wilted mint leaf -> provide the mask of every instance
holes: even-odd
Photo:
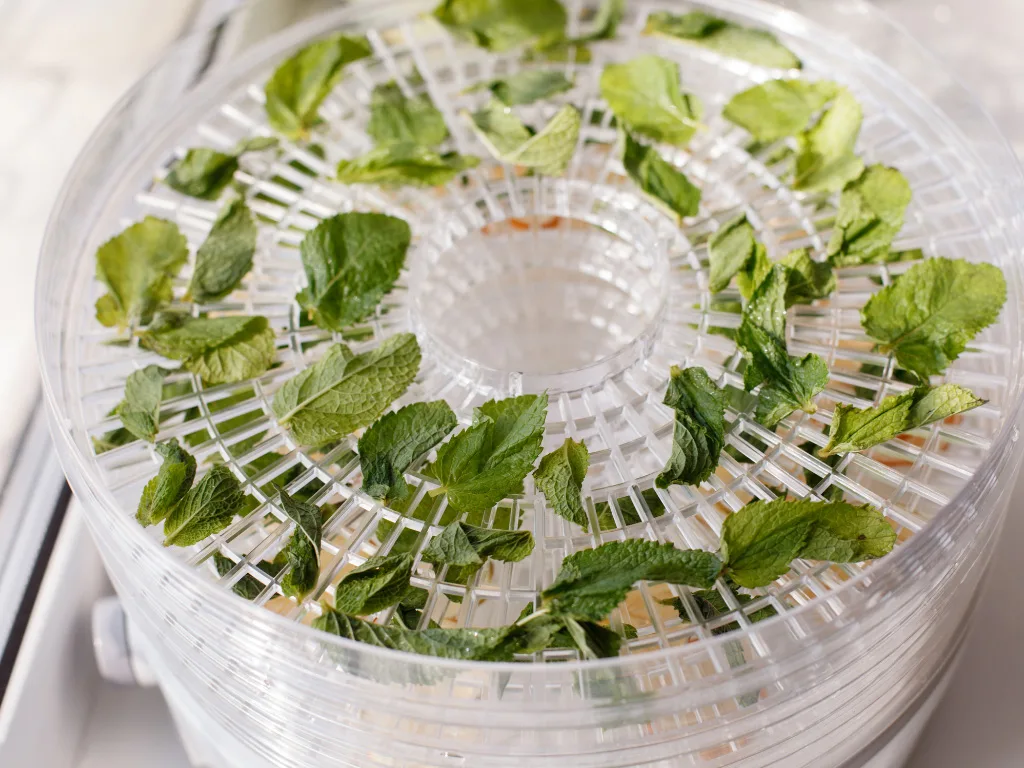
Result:
[[[755,588],[766,586],[789,571],[792,561],[801,558],[841,563],[866,561],[889,554],[895,542],[896,534],[880,512],[869,506],[856,507],[842,502],[789,501],[784,499],[777,499],[770,502],[752,502],[728,517],[723,524],[721,551],[725,573],[740,587]]]
[[[839,91],[839,85],[830,81],[809,82],[804,80],[772,80],[752,87],[735,95],[724,108],[723,115],[729,121],[745,129],[759,142],[768,143],[797,134],[808,128],[813,118]]]
[[[533,475],[537,489],[543,493],[553,512],[588,531],[588,519],[581,500],[582,485],[589,465],[589,451],[583,441],[576,442],[571,438],[567,438],[563,445],[543,457]]]
[[[885,442],[903,433],[947,418],[983,405],[985,401],[981,400],[968,390],[955,384],[945,384],[934,388],[919,387],[903,394],[887,397],[876,407],[861,409],[841,404],[836,407],[829,433],[829,444],[821,451],[821,456],[827,456],[862,451]]]
[[[532,134],[508,107],[493,99],[488,105],[472,115],[472,124],[477,134],[493,156],[505,163],[527,167],[545,175],[558,176],[565,172],[576,148],[580,127],[580,112],[571,105],[564,105],[539,132]]]
[[[440,153],[428,147],[407,143],[395,143],[381,146],[350,160],[340,160],[337,169],[337,180],[347,184],[377,184],[387,186],[440,186],[446,184],[466,170],[476,167],[480,159],[471,155],[462,155],[455,152]]]
[[[548,400],[546,394],[489,401],[476,410],[473,426],[454,436],[438,449],[436,460],[424,472],[438,479],[440,487],[430,492],[434,496],[447,493],[449,506],[457,512],[466,513],[485,511],[509,495],[522,492],[522,483],[540,454]]]
[[[413,334],[404,333],[389,337],[377,347],[360,355],[353,355],[346,345],[336,344],[329,348],[324,358],[302,371],[283,385],[274,396],[273,409],[279,423],[289,426],[298,441],[306,445],[319,446],[341,438],[377,419],[405,391],[416,376],[421,358],[419,347]]]
[[[158,431],[160,409],[163,393],[163,379],[170,372],[155,365],[150,365],[129,375],[126,381],[124,398],[113,411],[121,420],[127,430],[136,437],[149,442],[153,442]]]
[[[434,17],[451,31],[490,51],[496,52],[505,51],[527,43],[544,44],[556,41],[563,37],[567,18],[566,11],[558,0],[443,0],[433,11]]]
[[[160,522],[175,510],[191,487],[194,480],[196,469],[196,461],[187,451],[180,447],[177,441],[173,439],[156,446],[155,452],[162,457],[162,464],[157,475],[148,482],[141,495],[137,511],[136,518],[141,525],[147,526]]]
[[[315,587],[319,576],[321,537],[321,514],[319,509],[311,504],[299,501],[282,491],[281,496],[282,508],[288,517],[295,522],[296,526],[290,541],[283,554],[290,569],[281,582],[282,589],[286,595],[300,598]]]
[[[397,82],[392,82],[376,86],[371,97],[369,124],[366,131],[377,145],[408,143],[429,147],[440,144],[448,137],[448,130],[442,113],[436,108],[428,95],[424,94],[405,96]]]
[[[534,540],[530,531],[514,531],[479,527],[460,522],[453,522],[444,528],[441,533],[432,538],[422,554],[423,560],[434,565],[439,570],[445,566],[457,570],[460,584],[466,582],[489,558],[505,562],[518,562],[528,556],[534,547]]]
[[[254,600],[265,589],[265,585],[254,576],[247,573],[232,586],[233,592],[246,600]],[[225,577],[235,566],[235,562],[219,553],[214,553],[214,564],[219,577]],[[275,576],[283,567],[283,563],[265,561],[259,563],[259,568],[270,576]]]
[[[812,260],[807,249],[800,249],[791,252],[777,262],[788,269],[785,297],[785,306],[789,307],[798,304],[810,303],[815,300],[827,298],[836,290],[837,282],[831,265],[826,262],[817,262]]]
[[[347,574],[337,586],[335,598],[335,607],[339,612],[355,615],[369,615],[390,607],[396,604],[409,592],[413,558],[408,553],[383,556],[373,556]]]
[[[843,267],[886,262],[893,241],[903,225],[905,211],[911,200],[912,194],[908,181],[898,170],[879,165],[867,167],[858,178],[846,185],[842,193],[833,234],[828,247],[828,258],[836,267]]]
[[[402,270],[411,238],[410,227],[401,219],[383,214],[354,212],[336,215],[323,221],[304,236],[299,250],[309,285],[295,298],[310,315],[316,324],[325,329],[339,331],[371,315],[384,295],[390,291]]]
[[[175,224],[165,220],[147,216],[143,221],[133,224],[102,245],[96,252],[96,276],[109,290],[96,301],[96,317],[103,326],[123,328],[150,322],[155,311],[173,298],[171,281],[188,259],[187,241]]]
[[[860,131],[863,115],[861,106],[845,88],[841,88],[832,103],[814,126],[799,135],[795,177],[793,184],[795,190],[809,192],[831,192],[841,189],[850,181],[860,176],[864,169],[864,162],[853,152]]]
[[[166,184],[179,193],[205,200],[215,200],[231,182],[239,166],[239,159],[243,154],[265,150],[277,146],[277,140],[269,137],[255,137],[241,141],[231,152],[222,152],[209,148],[193,148],[188,150],[184,156],[172,165],[165,180]]]
[[[512,106],[529,104],[542,100],[571,89],[573,84],[561,71],[534,69],[521,71],[501,79],[494,80],[477,85],[470,90],[488,89],[498,101],[507,106]]]
[[[737,274],[737,287],[744,300],[750,300],[756,289],[771,272],[773,265],[768,256],[766,247],[761,242],[755,242],[752,256],[745,266]]]
[[[701,190],[692,183],[683,172],[659,156],[655,149],[636,142],[628,132],[625,136],[623,164],[628,175],[643,191],[680,218],[697,215],[701,198]]]
[[[383,500],[386,504],[406,498],[409,492],[404,476],[410,465],[440,443],[459,424],[455,415],[445,401],[415,403],[386,414],[370,426],[357,443],[363,477],[363,490],[371,496]]]
[[[294,140],[307,138],[309,131],[319,120],[318,111],[321,104],[337,82],[345,65],[371,55],[372,50],[367,39],[341,35],[333,35],[304,47],[278,67],[267,83],[265,89],[267,117],[271,127],[288,138]]]
[[[746,269],[753,262],[758,244],[752,227],[744,214],[729,221],[713,234],[708,243],[709,273],[710,290],[715,293],[726,289],[734,276]]]
[[[192,300],[201,304],[222,299],[233,291],[251,269],[255,252],[258,231],[254,217],[243,199],[238,198],[227,203],[220,213],[204,243],[198,248],[195,267],[189,290]]]
[[[675,62],[653,55],[643,55],[624,63],[606,65],[600,79],[601,94],[620,122],[630,130],[657,141],[682,146],[688,143],[699,125],[702,114],[702,106],[698,98],[681,90],[678,67]]]
[[[869,299],[861,311],[862,324],[869,335],[880,342],[883,350],[893,352],[899,365],[924,379],[942,372],[959,356],[974,337],[997,319],[1006,299],[1006,283],[1001,270],[993,265],[941,258],[935,258],[917,264]]]
[[[261,316],[234,316],[214,318],[196,318],[176,313],[164,313],[157,318],[149,329],[138,336],[141,346],[169,358],[182,361],[186,368],[197,375],[208,385],[238,382],[261,375],[268,370],[275,357],[275,335],[266,318]]]
[[[636,581],[657,581],[709,588],[718,576],[722,564],[714,554],[699,550],[680,550],[671,545],[636,539],[608,542],[596,548],[574,553],[563,560],[560,572],[554,583],[542,593],[543,606],[552,612],[595,621],[603,620],[626,596]]]
[[[680,15],[667,12],[657,12],[649,15],[645,34],[657,33],[691,42],[726,56],[744,60],[759,66],[783,69],[798,69],[802,67],[801,61],[772,34],[764,30],[746,27],[698,11]]]
[[[226,466],[220,465],[212,468],[185,496],[164,521],[165,546],[189,546],[195,544],[227,527],[236,513],[242,508],[245,496],[237,478]]]
[[[665,468],[656,480],[657,487],[666,488],[675,484],[698,485],[708,479],[718,465],[720,454],[724,446],[724,429],[725,395],[701,367],[692,367],[683,369],[673,366],[664,403],[675,411],[674,431],[671,455]]]

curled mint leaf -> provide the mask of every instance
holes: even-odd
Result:
[[[861,321],[868,335],[880,342],[883,351],[892,352],[900,366],[926,380],[929,376],[941,373],[959,356],[974,337],[997,319],[1007,296],[1006,282],[1000,269],[989,264],[935,257],[917,264],[869,299],[861,311]]]
[[[431,450],[456,428],[458,422],[453,410],[443,401],[413,403],[383,416],[369,427],[357,443],[363,477],[363,490],[371,496],[387,503],[404,500],[410,494],[403,475],[413,463]]]
[[[841,195],[834,231],[828,246],[828,257],[833,266],[842,267],[888,262],[892,243],[903,225],[905,212],[911,200],[912,195],[909,183],[898,170],[879,165],[874,165],[865,169],[859,177],[846,185]]]
[[[488,89],[497,100],[507,107],[529,104],[546,99],[571,89],[574,84],[561,71],[538,69],[530,69],[521,71],[503,78],[479,84],[470,90]]]
[[[563,445],[543,457],[533,475],[537,489],[543,493],[553,512],[588,531],[588,521],[581,497],[582,486],[589,464],[589,452],[584,442],[567,438]]]
[[[769,502],[752,502],[728,517],[722,527],[721,553],[725,574],[741,587],[754,588],[766,586],[789,571],[792,561],[799,558],[840,563],[860,562],[884,556],[892,550],[897,534],[880,512],[869,506],[853,506],[844,502],[819,502],[777,499]]]
[[[470,525],[463,522],[453,522],[432,538],[422,554],[422,559],[439,569],[445,566],[458,569],[460,582],[466,581],[485,563],[488,558],[505,562],[519,562],[529,555],[534,547],[534,540],[530,531],[519,531],[494,529]]]
[[[439,487],[429,492],[433,496],[446,494],[450,508],[460,513],[484,512],[512,493],[522,493],[523,483],[541,452],[548,397],[544,394],[489,401],[476,410],[473,425],[454,436],[438,449],[436,460],[424,472],[438,479]]]
[[[404,266],[411,235],[409,225],[401,219],[383,214],[353,212],[336,215],[321,222],[302,239],[300,251],[308,285],[296,298],[318,326],[329,330],[340,331],[370,316],[384,295],[390,291]]]
[[[196,262],[189,290],[192,301],[202,304],[222,299],[238,287],[246,274],[251,270],[256,249],[258,231],[253,214],[243,199],[239,198],[228,202],[220,212],[209,234],[197,251]]]
[[[173,439],[156,446],[155,451],[163,460],[157,475],[146,484],[141,495],[135,519],[142,525],[147,526],[161,522],[176,509],[191,487],[196,473],[196,460]]]
[[[237,478],[226,466],[220,465],[212,468],[185,496],[164,521],[164,546],[191,546],[226,528],[243,505],[245,495]]]
[[[704,368],[694,367],[683,369],[673,366],[664,403],[675,411],[674,431],[671,455],[665,468],[655,481],[659,488],[667,488],[675,484],[698,485],[708,479],[718,465],[720,454],[724,446],[725,414],[725,393],[712,381]]]
[[[955,384],[944,384],[936,387],[919,387],[902,394],[887,397],[876,407],[861,409],[841,404],[836,407],[830,429],[828,445],[820,452],[823,457],[862,451],[885,442],[901,434],[976,408],[986,403],[968,390]]]
[[[733,277],[749,266],[755,257],[757,245],[754,230],[744,213],[728,222],[712,235],[708,242],[709,275],[710,289],[713,293],[721,292],[728,287]]]
[[[439,145],[448,137],[448,130],[443,115],[435,106],[427,94],[406,96],[395,81],[375,87],[371,97],[369,123],[366,131],[378,146],[399,143],[409,143],[427,147]]]
[[[700,189],[691,182],[684,173],[660,156],[654,148],[639,144],[630,134],[626,133],[624,142],[623,165],[628,175],[640,188],[646,194],[680,218],[695,216],[698,212],[702,194]]]
[[[188,259],[188,248],[186,239],[175,223],[148,216],[141,221],[130,226],[101,246],[96,252],[96,276],[109,290],[96,301],[96,318],[106,327],[126,328],[130,326],[150,323],[155,311],[163,304],[169,303],[173,297],[171,281]]]
[[[335,608],[338,612],[354,615],[367,615],[376,613],[399,603],[412,588],[409,583],[414,559],[408,553],[369,557],[364,563],[348,573],[337,585],[335,597]]]
[[[794,190],[808,192],[831,192],[842,189],[846,184],[860,176],[864,169],[863,160],[854,153],[863,118],[863,111],[858,101],[844,88],[840,88],[835,98],[816,124],[797,136],[798,151],[795,162]]]
[[[723,117],[748,131],[757,142],[769,143],[801,133],[809,127],[813,118],[839,93],[840,88],[835,82],[780,79],[768,81],[752,87],[733,96],[723,109]]]
[[[446,184],[468,169],[476,167],[480,159],[471,155],[463,155],[453,152],[440,153],[429,147],[408,143],[395,143],[381,146],[353,159],[339,161],[337,168],[337,180],[347,184],[377,184],[387,186],[440,186]]]
[[[277,145],[277,139],[269,137],[254,137],[241,141],[231,152],[223,152],[205,147],[189,149],[184,156],[171,166],[164,180],[166,184],[179,193],[200,199],[215,200],[232,181],[235,173],[239,167],[239,158],[247,153],[267,150]]]
[[[163,382],[169,371],[155,365],[149,365],[130,374],[126,380],[124,398],[116,407],[114,412],[121,420],[126,430],[136,437],[152,443],[159,429],[159,418],[164,386]]]
[[[433,11],[434,17],[452,32],[489,51],[502,52],[530,43],[541,46],[563,39],[568,15],[559,0],[443,0]]]
[[[579,134],[581,117],[579,111],[572,105],[563,105],[539,132],[532,133],[511,110],[493,99],[486,107],[472,114],[471,121],[475,131],[490,153],[500,161],[529,168],[546,175],[559,176],[565,172],[576,148]]]
[[[814,300],[827,298],[836,290],[837,280],[831,265],[826,262],[815,262],[807,249],[798,249],[781,258],[778,263],[787,269],[787,283],[785,295],[785,304],[787,308],[796,304],[812,303]]]
[[[682,146],[688,143],[700,124],[702,106],[697,96],[682,92],[677,63],[652,55],[642,55],[627,62],[605,66],[600,79],[601,94],[619,121],[629,130],[656,141]]]
[[[372,50],[368,41],[361,37],[351,37],[338,34],[315,42],[301,49],[278,67],[265,86],[266,112],[271,128],[292,140],[305,139],[318,120],[319,107],[339,79],[346,64],[371,56]]]
[[[323,358],[283,384],[274,397],[273,410],[279,422],[290,427],[297,440],[305,445],[320,446],[341,438],[358,429],[369,425],[383,414],[395,399],[405,392],[418,372],[421,356],[415,336],[404,332],[388,338],[377,347],[359,355],[354,355],[347,346],[340,344],[332,345]]]
[[[799,69],[803,66],[799,58],[783,45],[768,31],[742,26],[718,17],[697,11],[684,14],[674,14],[670,12],[655,12],[650,15],[645,30],[646,34],[660,34],[696,44],[727,57],[740,59],[759,66],[781,69]]]
[[[188,370],[197,375],[208,385],[238,382],[261,375],[269,369],[275,357],[275,335],[266,318],[261,316],[233,316],[213,318],[196,318],[177,313],[164,313],[157,318],[149,329],[139,335],[140,346],[169,358],[181,361]]]

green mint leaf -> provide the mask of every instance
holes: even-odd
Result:
[[[436,108],[428,95],[422,94],[406,97],[397,83],[393,82],[376,86],[371,97],[369,123],[366,131],[378,145],[398,143],[409,143],[429,147],[441,144],[448,136],[448,130],[442,113]]]
[[[411,238],[410,228],[404,220],[383,214],[354,212],[336,215],[323,221],[303,237],[300,250],[308,286],[295,297],[319,327],[339,331],[372,315],[383,296],[391,290],[403,267]]]
[[[163,380],[170,372],[156,365],[150,365],[129,375],[126,381],[124,399],[114,408],[114,413],[119,416],[126,430],[136,437],[149,442],[153,442],[159,427],[160,407],[163,395]]]
[[[387,186],[440,186],[446,184],[463,172],[479,165],[479,158],[471,155],[462,155],[455,152],[440,153],[428,147],[407,143],[395,143],[381,146],[350,160],[340,160],[337,169],[337,180],[347,184],[377,184]]]
[[[653,55],[642,55],[627,62],[605,66],[600,79],[601,94],[617,118],[627,129],[659,142],[682,146],[688,143],[699,126],[702,113],[702,105],[698,98],[681,90],[678,66],[675,62]]]
[[[743,91],[733,97],[724,107],[723,115],[726,119],[748,131],[757,142],[769,143],[798,134],[807,129],[815,115],[839,93],[839,85],[830,81],[809,82],[804,80],[771,80]]]
[[[571,438],[567,438],[563,445],[543,457],[533,475],[537,489],[544,494],[553,511],[560,516],[588,531],[588,521],[581,497],[582,485],[589,466],[589,451],[583,441],[576,442]]]
[[[710,290],[715,293],[725,290],[734,277],[748,266],[754,258],[757,245],[754,230],[744,214],[729,221],[713,234],[708,243],[709,273]]]
[[[434,17],[452,32],[487,50],[494,52],[506,51],[527,43],[536,43],[540,45],[556,41],[563,37],[567,18],[566,10],[558,0],[443,0],[433,11]]]
[[[363,490],[369,495],[388,503],[405,499],[409,493],[404,474],[414,462],[432,449],[457,427],[458,421],[448,404],[443,401],[413,403],[383,416],[369,427],[357,443],[363,477]]]
[[[133,325],[149,323],[159,305],[170,302],[173,297],[171,281],[188,259],[187,241],[175,223],[147,216],[143,221],[133,224],[102,245],[96,252],[96,276],[109,290],[96,301],[96,318],[106,327],[126,328]]]
[[[239,167],[239,157],[246,153],[266,150],[277,145],[277,139],[269,137],[253,137],[239,143],[233,151],[225,153],[211,148],[193,148],[188,150],[184,156],[172,165],[164,181],[170,187],[181,194],[205,200],[215,200],[232,181],[235,173]]]
[[[233,592],[246,600],[254,600],[264,591],[265,585],[254,576],[247,573],[232,586]],[[220,553],[215,553],[213,558],[215,567],[219,576],[223,578],[236,566],[235,562]],[[260,569],[270,576],[275,576],[283,567],[283,563],[265,561],[258,564]]]
[[[227,527],[235,515],[242,507],[245,495],[237,478],[226,466],[220,465],[212,468],[184,497],[164,521],[165,546],[189,546],[197,543]]]
[[[618,27],[625,13],[626,7],[626,0],[603,0],[591,21],[591,29],[582,36],[571,42],[582,43],[613,39],[617,33]]]
[[[864,161],[853,152],[860,131],[863,115],[862,108],[855,98],[844,88],[840,88],[830,107],[824,112],[816,124],[798,136],[798,149],[793,190],[809,192],[831,192],[841,189],[849,182],[860,176],[864,169]]]
[[[188,370],[197,375],[208,385],[238,382],[261,375],[269,369],[275,357],[275,335],[266,318],[261,316],[234,316],[214,318],[195,318],[176,313],[162,313],[148,330],[138,335],[141,346],[169,358],[181,361]]]
[[[766,586],[789,571],[792,561],[801,558],[841,563],[865,561],[881,557],[891,551],[896,539],[895,532],[879,511],[869,506],[856,507],[842,502],[818,502],[777,499],[769,502],[752,502],[728,517],[722,526],[721,553],[726,573],[740,587],[755,588]]]
[[[489,558],[506,562],[519,562],[531,553],[534,547],[534,539],[529,531],[511,531],[473,526],[462,522],[453,522],[444,528],[441,533],[432,538],[422,554],[422,559],[438,568],[449,566],[448,576],[452,576],[452,569],[456,569],[459,583],[466,583]]]
[[[208,236],[197,252],[196,263],[189,290],[192,300],[201,304],[222,299],[238,287],[245,275],[251,270],[256,249],[258,230],[253,214],[243,199],[239,198],[228,202],[220,212]]]
[[[945,384],[937,387],[919,387],[903,394],[887,397],[876,407],[861,409],[841,404],[836,407],[829,433],[829,443],[821,452],[822,457],[861,451],[885,442],[901,434],[976,408],[986,403],[968,390],[955,384]]]
[[[180,447],[177,441],[173,439],[156,446],[155,451],[163,460],[157,475],[146,484],[141,495],[137,510],[136,519],[144,527],[160,522],[168,517],[177,507],[192,486],[196,471],[196,461],[187,451]]]
[[[413,559],[408,553],[372,557],[346,575],[337,585],[335,599],[335,607],[338,612],[354,615],[367,615],[379,612],[396,604],[405,597],[410,588]]]
[[[294,140],[307,138],[310,130],[318,120],[318,108],[339,79],[346,64],[371,56],[372,50],[367,39],[337,35],[333,35],[304,47],[278,67],[265,86],[266,112],[270,126],[287,138]]]
[[[663,403],[675,410],[675,423],[671,455],[665,468],[655,481],[659,488],[667,488],[675,484],[698,485],[708,479],[718,465],[720,454],[724,446],[725,414],[725,394],[713,381],[702,367],[694,367],[683,369],[673,366],[667,391]]]
[[[280,493],[282,509],[285,513],[296,525],[296,532],[309,543],[315,554],[315,560],[319,563],[321,540],[321,528],[322,516],[320,510],[314,505],[297,500],[288,495],[284,490]]]
[[[728,57],[740,59],[759,66],[782,69],[801,69],[802,62],[772,34],[763,30],[745,27],[701,12],[693,12],[680,15],[667,12],[657,12],[649,15],[645,34],[660,34],[694,43]]]
[[[595,621],[603,620],[626,596],[636,581],[658,581],[710,589],[721,570],[722,564],[714,554],[699,550],[680,550],[671,545],[636,539],[609,542],[593,549],[576,552],[563,560],[560,572],[554,583],[542,593],[543,605],[552,612]]]
[[[830,263],[812,261],[808,249],[797,249],[784,257],[777,263],[788,269],[785,296],[785,304],[787,308],[796,304],[812,303],[814,300],[827,298],[836,290],[837,280]]]
[[[316,587],[319,576],[319,552],[301,531],[296,530],[283,552],[285,563],[289,566],[289,570],[280,582],[284,594],[300,600]]]
[[[478,85],[469,90],[488,89],[497,100],[506,106],[513,106],[531,104],[537,101],[547,99],[557,94],[570,90],[574,84],[562,72],[553,70],[534,69],[521,71],[501,79],[496,79]]]
[[[274,397],[273,410],[279,422],[290,427],[297,440],[305,445],[320,446],[341,438],[358,429],[369,425],[383,414],[395,399],[404,393],[417,374],[421,358],[420,350],[414,334],[402,333],[388,338],[377,347],[360,355],[353,355],[346,345],[339,344],[331,346],[323,358],[283,384]]]
[[[761,242],[755,242],[752,256],[743,269],[737,273],[737,286],[744,300],[749,300],[759,286],[772,270],[773,265],[768,256],[766,247]]]
[[[487,106],[471,115],[471,123],[476,133],[492,155],[502,162],[526,167],[545,175],[558,176],[565,172],[576,148],[581,120],[579,111],[573,105],[563,105],[539,132],[532,134],[513,112],[494,98]]]
[[[447,494],[449,506],[458,513],[484,512],[511,494],[522,492],[523,482],[541,452],[548,397],[544,394],[489,401],[477,409],[473,426],[455,435],[438,449],[436,460],[424,472],[438,479],[440,487],[430,492],[433,496]]]
[[[869,299],[861,311],[861,322],[869,336],[881,342],[883,351],[893,352],[899,365],[926,380],[929,376],[941,373],[959,356],[974,337],[997,319],[1006,299],[1006,283],[1001,270],[993,265],[935,257],[917,264]]]
[[[669,162],[660,157],[655,149],[636,142],[628,132],[625,136],[624,152],[622,162],[627,173],[643,192],[681,218],[697,215],[702,194],[700,189],[691,182],[686,175]]]
[[[828,258],[834,266],[841,267],[887,262],[892,243],[903,225],[905,211],[911,200],[912,193],[908,181],[898,170],[879,165],[874,165],[865,169],[859,177],[847,184],[842,193],[833,234],[828,247]]]
[[[396,626],[406,629],[412,630],[416,629],[420,622],[423,608],[425,608],[429,593],[424,589],[412,587],[398,604],[395,609],[392,621]],[[439,628],[438,624],[432,620],[428,623],[430,628]]]

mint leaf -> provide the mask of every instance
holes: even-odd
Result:
[[[175,510],[191,487],[194,480],[196,469],[196,461],[188,452],[179,446],[177,439],[156,445],[155,452],[162,457],[162,463],[157,475],[149,481],[144,488],[139,501],[136,518],[141,525],[148,526],[162,521]]]
[[[247,573],[232,586],[233,592],[246,600],[254,600],[264,591],[265,585],[254,576]],[[236,563],[229,558],[219,553],[215,553],[213,558],[215,567],[219,576],[223,578],[235,567]],[[274,576],[283,568],[283,564],[265,561],[258,564],[260,569],[270,576]]]
[[[785,294],[785,304],[787,308],[796,304],[812,303],[814,300],[827,298],[836,290],[837,281],[831,265],[826,262],[817,262],[812,260],[807,249],[798,249],[781,258],[778,263],[787,269],[787,284]]]
[[[401,219],[383,214],[352,212],[336,215],[321,222],[302,239],[300,251],[308,286],[295,297],[318,326],[329,330],[340,331],[372,314],[383,296],[391,290],[403,267],[412,234],[407,223]]]
[[[422,559],[439,569],[444,566],[449,566],[449,577],[456,568],[459,583],[466,583],[489,558],[506,562],[519,562],[531,553],[534,547],[533,535],[527,531],[511,531],[474,526],[461,522],[453,522],[444,528],[441,533],[432,538],[422,554]]]
[[[710,291],[714,293],[720,292],[726,289],[734,276],[746,268],[754,260],[757,243],[753,229],[744,213],[726,223],[709,239],[708,247]]]
[[[295,531],[299,536],[310,544],[315,554],[316,563],[319,563],[321,540],[321,528],[322,516],[320,511],[316,506],[295,499],[282,490],[280,494],[282,510],[296,525]]]
[[[529,168],[546,175],[559,176],[565,172],[576,148],[581,120],[579,111],[572,105],[563,105],[539,132],[532,134],[513,112],[496,100],[492,100],[486,107],[472,115],[472,124],[476,133],[492,155],[502,162]]]
[[[857,178],[864,171],[864,162],[853,152],[860,131],[863,115],[861,106],[845,88],[840,88],[830,107],[824,112],[816,124],[797,137],[798,149],[793,190],[809,192],[832,192],[843,188],[847,182]]]
[[[335,607],[338,612],[356,615],[367,615],[376,613],[398,603],[411,588],[409,583],[414,559],[408,554],[394,554],[390,555],[372,557],[346,575],[337,585],[335,599]]]
[[[281,425],[289,425],[298,442],[312,446],[320,446],[341,438],[360,428],[370,424],[384,413],[393,401],[406,391],[418,372],[421,356],[415,335],[403,333],[388,338],[377,347],[360,355],[354,355],[347,346],[339,344],[331,346],[323,358],[282,385],[273,399],[273,411]]]
[[[698,485],[708,479],[718,465],[720,454],[724,446],[724,429],[725,395],[703,368],[695,367],[683,369],[673,366],[667,391],[663,403],[676,411],[671,455],[665,468],[655,481],[658,488],[667,488],[675,484]]]
[[[184,497],[164,521],[165,546],[189,546],[197,543],[227,527],[235,515],[242,507],[245,497],[238,480],[226,466],[220,465],[212,468]]]
[[[170,372],[156,365],[150,365],[129,375],[126,381],[124,399],[114,408],[114,413],[119,416],[126,430],[136,437],[149,442],[153,442],[158,431],[160,410],[163,393],[163,380]]]
[[[238,287],[245,275],[251,270],[256,247],[258,231],[253,214],[243,199],[239,198],[228,202],[220,212],[207,238],[197,251],[196,262],[189,290],[192,300],[201,304],[222,299]]]
[[[165,357],[181,361],[188,370],[197,375],[208,385],[238,382],[261,375],[269,369],[275,357],[275,335],[266,318],[261,316],[233,316],[213,318],[195,318],[177,313],[162,313],[148,330],[139,335],[140,345]]]
[[[445,401],[413,403],[383,416],[370,426],[357,443],[363,477],[363,491],[387,504],[405,499],[409,493],[404,474],[414,462],[432,449],[454,430],[458,423],[456,416]]]
[[[809,82],[804,80],[772,80],[752,87],[733,96],[723,109],[723,117],[748,131],[757,142],[770,143],[790,136],[794,136],[808,128],[814,116],[839,93],[839,85],[830,81]]]
[[[381,146],[350,160],[340,160],[337,169],[337,179],[346,184],[377,184],[387,186],[440,186],[446,184],[466,170],[476,167],[480,159],[471,155],[461,155],[455,152],[440,153],[428,147],[409,143],[395,143]]]
[[[761,242],[755,242],[753,253],[751,258],[744,267],[737,274],[737,287],[744,300],[750,300],[754,292],[772,270],[773,265],[768,256],[766,247]]]
[[[746,27],[698,11],[680,15],[667,12],[657,12],[649,15],[645,34],[656,33],[691,42],[714,51],[724,56],[740,59],[759,66],[783,69],[798,69],[802,67],[801,61],[772,34],[764,30]]]
[[[574,84],[561,71],[535,69],[521,71],[504,78],[492,80],[478,85],[469,90],[488,89],[497,100],[506,106],[531,104],[537,101],[547,99],[557,94],[570,90]]]
[[[626,7],[626,0],[602,0],[591,22],[591,29],[578,38],[572,41],[576,44],[613,39],[617,33],[618,27],[625,13]]]
[[[522,484],[542,450],[542,441],[548,398],[544,394],[489,401],[476,410],[473,425],[454,436],[438,449],[436,461],[423,471],[439,480],[439,487],[429,493],[433,496],[447,494],[449,506],[458,513],[484,512],[509,495],[522,492]]]
[[[581,497],[582,486],[589,464],[589,451],[583,441],[577,442],[568,437],[563,445],[543,457],[533,475],[537,489],[544,494],[553,511],[560,516],[588,531],[588,521]]]
[[[151,322],[155,310],[173,298],[171,281],[188,259],[187,241],[175,223],[148,216],[143,221],[133,224],[99,247],[96,254],[96,276],[109,290],[96,301],[96,318],[103,326],[123,328]]]
[[[372,55],[370,44],[365,38],[350,37],[338,34],[315,42],[303,48],[279,66],[265,86],[266,111],[270,127],[292,140],[307,139],[310,130],[319,120],[318,111],[321,104],[339,79],[345,65]]]
[[[671,545],[636,539],[608,542],[596,548],[574,553],[563,560],[560,572],[554,583],[542,593],[543,606],[551,612],[596,621],[604,619],[626,596],[636,581],[657,581],[708,588],[713,584],[723,566],[714,554],[699,550],[680,550]]]
[[[896,539],[895,532],[880,512],[869,506],[856,507],[843,502],[814,502],[806,500],[794,501],[777,499],[769,502],[752,502],[728,517],[722,526],[721,552],[725,573],[740,587],[755,588],[766,586],[789,571],[792,561],[801,558],[841,563],[865,561],[881,557],[891,551]]]
[[[245,153],[263,151],[277,145],[277,140],[269,137],[255,137],[240,142],[235,149],[227,153],[205,147],[189,149],[184,156],[172,165],[164,181],[170,187],[181,194],[205,200],[215,200],[232,181],[235,173],[239,167],[239,158]]]
[[[823,457],[861,451],[885,442],[903,433],[978,407],[985,403],[968,390],[955,384],[945,384],[934,388],[919,387],[903,394],[887,397],[876,407],[861,409],[841,404],[836,406],[829,434],[829,444],[820,452]]]
[[[433,16],[452,32],[487,50],[494,52],[506,51],[527,43],[545,44],[563,38],[567,17],[566,11],[558,0],[443,0],[433,11]]]
[[[442,113],[436,108],[428,95],[422,94],[406,97],[397,83],[393,82],[376,86],[371,97],[369,123],[366,131],[378,145],[401,143],[410,143],[428,147],[439,145],[448,137],[448,130]]]
[[[636,142],[630,134],[626,133],[623,158],[623,165],[630,178],[647,194],[680,218],[697,215],[702,193],[685,175],[672,164],[660,157],[654,149]]]
[[[974,337],[997,319],[1006,299],[1006,283],[1001,270],[992,265],[936,257],[917,264],[869,299],[861,311],[861,322],[869,336],[881,342],[883,352],[893,352],[899,365],[924,379],[942,372],[959,356]]]
[[[905,211],[911,200],[911,189],[906,179],[898,170],[879,165],[874,165],[865,169],[859,177],[847,184],[842,193],[833,234],[828,247],[828,256],[831,263],[838,267],[887,262],[892,243],[903,225]]]
[[[659,142],[682,146],[689,142],[700,123],[702,106],[698,98],[681,90],[678,66],[672,61],[653,55],[643,55],[624,63],[606,65],[600,79],[601,94],[617,118],[627,129]]]
[[[280,583],[283,591],[286,596],[294,597],[299,600],[316,587],[319,576],[319,553],[304,535],[296,530],[283,552],[285,563],[289,566],[289,570]]]

